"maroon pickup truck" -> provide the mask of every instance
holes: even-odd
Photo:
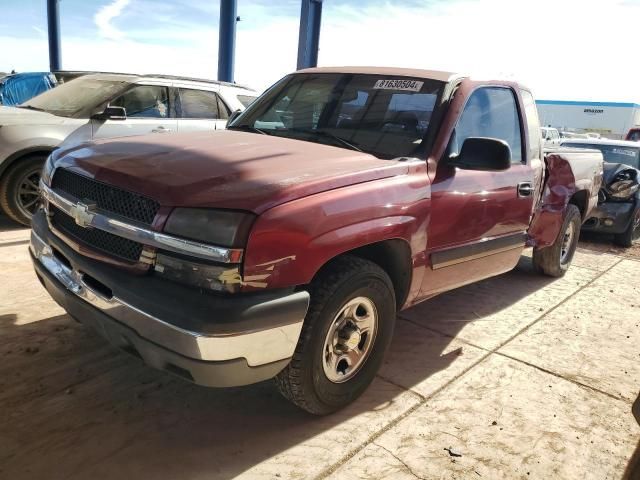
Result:
[[[319,68],[289,74],[261,96],[224,131],[166,136],[132,137],[92,142],[55,151],[46,163],[41,179],[42,206],[34,217],[30,247],[37,276],[52,296],[73,318],[92,326],[117,346],[142,358],[146,363],[207,387],[244,385],[275,377],[282,394],[314,415],[332,412],[354,400],[372,381],[392,337],[396,312],[445,291],[513,269],[525,247],[533,247],[533,263],[541,273],[560,277],[570,265],[582,223],[596,202],[602,176],[602,154],[586,150],[558,150],[543,157],[538,118],[532,93],[516,83],[500,81],[483,82],[444,72],[387,68]]]

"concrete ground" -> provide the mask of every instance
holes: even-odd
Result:
[[[243,388],[220,390],[201,388],[144,366],[139,361],[106,345],[99,337],[67,317],[47,295],[32,273],[27,252],[28,231],[0,221],[0,479],[191,479],[244,478],[499,479],[599,479],[640,478],[640,471],[631,472],[640,454],[640,280],[640,247],[627,251],[612,248],[605,238],[583,243],[568,274],[557,281],[534,274],[525,255],[515,271],[451,292],[400,314],[393,346],[377,379],[361,399],[341,413],[323,418],[311,417],[282,400],[270,382]]]

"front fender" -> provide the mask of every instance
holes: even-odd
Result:
[[[3,126],[0,130],[0,175],[17,160],[29,154],[45,152],[50,152],[57,148],[68,135],[79,129],[81,130],[82,125],[77,123],[71,123],[62,125],[53,125],[33,126],[29,125],[17,126]]]
[[[426,230],[429,218],[430,194],[429,182],[426,172],[426,164],[421,164],[418,172],[413,171],[408,174],[355,185],[307,197],[275,207],[260,216],[253,227],[246,250],[242,278],[243,290],[288,287],[308,284],[323,265],[340,254],[374,243],[392,239],[401,239],[408,244],[414,259],[423,257],[426,246]]]

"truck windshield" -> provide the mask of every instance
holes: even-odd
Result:
[[[284,79],[249,107],[229,128],[245,130],[330,145],[367,152],[381,158],[392,158],[415,155],[423,145],[428,132],[431,116],[444,83],[432,80],[407,77],[359,74],[322,73],[318,74],[295,74]]]
[[[80,77],[45,92],[38,96],[33,98],[22,104],[18,107],[48,112],[55,115],[80,118],[84,115],[89,116],[91,109],[109,100],[114,95],[126,87],[129,83],[122,81],[105,80],[89,77]]]
[[[593,149],[601,151],[605,162],[610,163],[620,163],[628,165],[635,168],[640,168],[640,163],[639,156],[640,148],[635,148],[631,147],[601,144],[583,143],[572,142],[570,143],[564,143],[563,146],[578,148]]]

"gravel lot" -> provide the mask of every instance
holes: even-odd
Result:
[[[640,454],[640,245],[627,251],[612,247],[609,240],[590,236],[581,245],[572,268],[565,277],[556,281],[535,275],[525,254],[515,271],[448,293],[400,314],[392,348],[376,381],[361,399],[341,413],[325,418],[311,418],[280,398],[271,382],[229,390],[204,389],[144,366],[139,361],[106,345],[99,337],[72,320],[50,299],[32,272],[27,251],[28,232],[0,219],[0,465],[0,479],[218,479],[237,478],[506,479],[601,479],[640,478],[640,470],[631,471]]]

